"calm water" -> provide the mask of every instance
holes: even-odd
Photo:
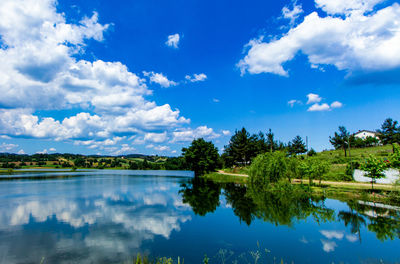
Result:
[[[210,263],[254,263],[253,259],[259,253],[261,257],[258,263],[273,263],[273,258],[284,259],[286,263],[380,263],[400,263],[400,213],[395,209],[377,209],[357,202],[347,203],[329,199],[316,201],[291,199],[283,196],[249,195],[245,187],[232,184],[219,185],[211,182],[196,181],[183,177],[191,174],[179,172],[164,172],[169,176],[162,177],[163,172],[158,172],[159,176],[127,171],[82,172],[78,177],[39,179],[0,180],[0,263],[39,263],[44,256],[44,263],[122,263],[130,259],[139,252],[153,256],[167,256],[184,258],[186,263],[200,263],[206,253],[210,258]]]

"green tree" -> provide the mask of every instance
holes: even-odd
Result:
[[[376,180],[377,179],[385,177],[383,171],[385,170],[386,166],[385,162],[381,160],[370,155],[366,160],[364,164],[362,164],[361,169],[367,172],[365,176],[371,178],[372,190],[373,188],[373,184]]]
[[[281,179],[287,176],[286,174],[287,166],[287,159],[285,153],[277,151],[277,152],[261,154],[256,157],[250,167],[249,174],[249,179],[251,184],[263,186],[272,183],[277,182]]]
[[[304,153],[307,151],[306,148],[305,144],[302,138],[298,135],[290,142],[289,141],[288,148],[289,154],[291,155],[295,154],[295,155]]]
[[[256,156],[255,147],[255,138],[250,135],[244,127],[240,130],[236,130],[234,135],[231,138],[229,144],[225,148],[225,153],[232,158],[232,160],[235,164],[242,165],[246,165],[250,163],[252,158]]]
[[[383,144],[391,144],[396,142],[400,142],[400,129],[398,125],[398,121],[396,121],[391,118],[387,118],[383,123],[380,130],[378,130],[379,136]]]
[[[85,167],[85,165],[86,163],[84,158],[83,157],[79,157],[75,159],[74,162],[74,166],[77,167]]]
[[[247,196],[247,187],[243,185],[240,185],[232,183],[227,183],[224,188],[224,192],[226,199],[227,203],[231,205],[235,215],[238,216],[240,221],[244,221],[249,226],[254,219],[254,215],[257,209],[251,197]]]
[[[393,153],[390,157],[389,159],[390,161],[390,166],[394,167],[395,168],[400,168],[400,148],[398,144],[397,143],[393,143]]]
[[[203,138],[199,138],[192,141],[191,145],[187,148],[182,148],[182,155],[189,169],[193,170],[196,176],[205,174],[215,170],[219,164],[219,157],[218,150],[212,142],[206,142]]]
[[[183,203],[189,204],[192,208],[194,213],[198,215],[203,216],[210,212],[214,212],[220,203],[219,197],[221,193],[221,186],[217,183],[212,182],[214,181],[208,181],[201,178],[197,177],[193,179],[187,184],[185,183],[181,185],[182,188],[179,192],[182,196]]]
[[[339,126],[339,131],[334,133],[334,136],[329,138],[330,143],[334,146],[335,149],[343,149],[345,154],[345,157],[347,157],[347,153],[348,143],[350,136],[350,134],[344,126]]]
[[[251,141],[254,140],[255,145],[255,149],[254,150],[256,153],[256,155],[261,154],[267,152],[268,148],[264,134],[261,131],[257,134],[259,135],[253,135]]]
[[[308,177],[310,187],[312,184],[312,180],[315,179],[319,179],[319,185],[321,185],[322,176],[329,171],[329,164],[326,162],[313,158],[309,158],[303,161],[302,161],[300,165],[299,166],[300,175],[303,177]]]
[[[275,148],[276,146],[276,142],[274,140],[274,134],[270,128],[267,134],[266,133],[267,138],[266,145],[267,143],[267,147],[271,153],[272,152],[277,148]]]

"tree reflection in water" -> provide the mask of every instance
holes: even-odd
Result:
[[[304,189],[288,187],[277,189],[267,190],[262,187],[255,187],[231,183],[218,183],[200,178],[195,178],[188,183],[181,185],[180,193],[183,197],[183,202],[189,204],[192,208],[195,214],[203,216],[210,212],[214,212],[220,204],[220,196],[222,192],[225,197],[226,201],[232,208],[233,212],[238,218],[240,222],[245,222],[248,226],[256,219],[260,219],[264,221],[278,225],[292,226],[296,223],[309,217],[318,223],[329,222],[337,220],[342,221],[346,227],[350,227],[351,233],[357,234],[361,243],[361,231],[363,227],[367,227],[369,231],[375,232],[377,238],[381,240],[400,238],[400,211],[378,208],[352,200],[346,201],[349,209],[340,211],[336,214],[334,209],[331,209],[326,206],[324,197],[316,196]]]
[[[203,216],[210,212],[214,212],[220,204],[221,185],[211,181],[207,181],[199,177],[195,177],[188,183],[184,183],[180,186],[183,188],[179,191],[183,198],[183,203],[187,203],[191,206],[194,213],[198,215]]]
[[[400,212],[393,209],[389,206],[388,208],[379,208],[376,204],[372,203],[367,205],[360,203],[360,201],[351,200],[347,203],[351,211],[340,211],[338,214],[339,219],[343,221],[346,226],[350,225],[352,233],[358,233],[361,242],[361,229],[363,226],[367,226],[368,230],[374,232],[377,238],[382,241],[389,239],[393,240],[400,237]]]

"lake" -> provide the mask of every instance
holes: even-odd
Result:
[[[255,259],[259,258],[258,263],[278,263],[282,259],[287,263],[400,263],[400,214],[398,206],[388,208],[380,204],[368,204],[357,201],[344,202],[332,199],[296,199],[279,194],[273,195],[256,194],[250,195],[245,186],[234,184],[222,184],[192,179],[192,172],[174,172],[122,171],[105,170],[74,173],[70,172],[57,173],[49,172],[40,177],[32,172],[32,179],[26,178],[0,181],[0,263],[52,263],[123,263],[132,259],[138,253],[155,257],[160,256],[181,257],[188,263],[201,263],[206,253],[212,263],[255,263]]]

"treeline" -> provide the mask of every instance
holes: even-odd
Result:
[[[369,136],[364,139],[355,136],[355,134],[351,134],[344,126],[339,126],[338,130],[333,136],[329,137],[329,141],[335,149],[342,149],[346,157],[348,152],[352,148],[362,148],[376,146],[380,144],[385,145],[397,143],[398,145],[400,142],[400,127],[398,121],[388,118],[383,121],[381,128],[376,130],[377,137],[373,137]]]
[[[299,136],[294,137],[293,139],[286,144],[275,139],[274,133],[269,129],[267,133],[260,132],[256,134],[250,134],[244,127],[240,130],[236,130],[229,142],[224,148],[223,154],[220,156],[217,149],[212,142],[208,142],[201,138],[194,140],[190,146],[182,149],[182,155],[183,161],[182,165],[194,171],[198,175],[206,174],[206,173],[214,171],[218,168],[229,168],[235,166],[243,167],[251,164],[254,158],[261,154],[277,152],[278,151],[289,157],[293,157],[307,152],[307,146],[303,139]],[[308,153],[309,156],[313,156],[316,152],[311,149]]]
[[[286,144],[280,141],[276,140],[274,134],[271,129],[265,134],[261,131],[257,134],[250,134],[244,127],[240,130],[236,130],[234,134],[231,138],[228,145],[224,146],[224,151],[221,157],[224,167],[231,167],[235,165],[242,166],[249,165],[254,158],[260,154],[268,152],[281,151],[286,152],[288,156],[294,156],[298,154],[302,154],[307,152],[307,147],[302,137],[298,135]],[[313,151],[309,154],[313,155]]]

